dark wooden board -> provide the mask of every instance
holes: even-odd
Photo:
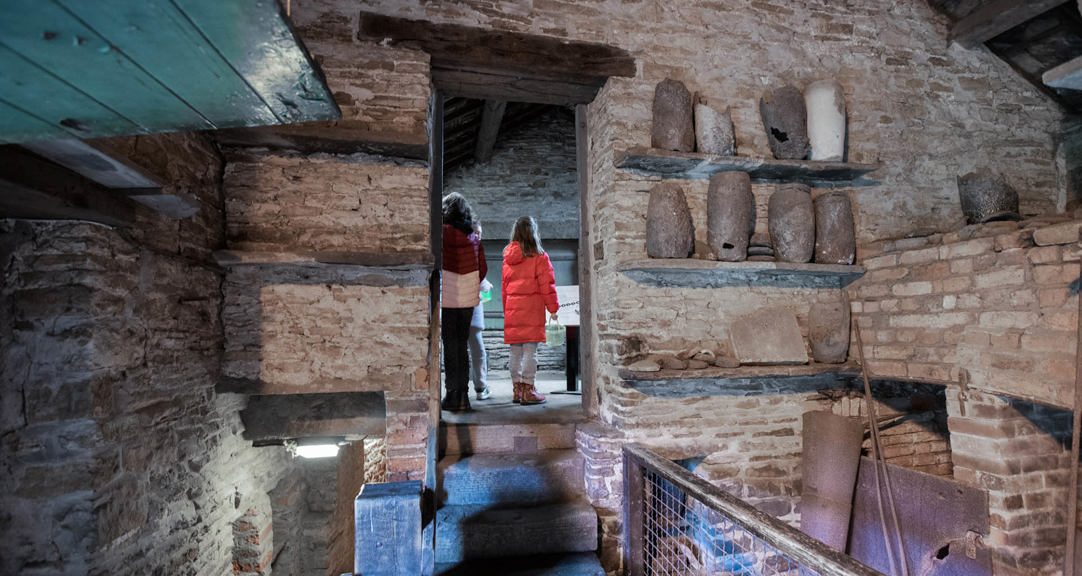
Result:
[[[643,147],[632,147],[617,162],[617,168],[641,175],[688,179],[708,179],[712,174],[727,171],[747,171],[751,179],[758,182],[801,182],[817,188],[830,188],[875,185],[879,183],[863,177],[880,168],[880,164],[867,164],[802,160],[784,160],[729,156],[717,156],[699,153],[683,153]]]
[[[0,147],[0,217],[24,218],[71,219],[85,219],[117,226],[129,224],[134,220],[134,205],[124,196],[111,193],[106,189],[83,177],[14,146]]]
[[[1066,2],[1068,0],[994,0],[981,6],[954,24],[950,34],[950,39],[964,46],[972,48],[1016,26]]]
[[[604,82],[604,78],[573,78],[565,77],[557,79],[516,74],[510,74],[460,68],[456,67],[438,68],[432,70],[433,83],[448,96],[482,99],[500,99],[509,101],[561,105],[585,104],[592,101]]]
[[[431,54],[433,67],[467,67],[482,70],[523,73],[529,76],[570,79],[598,78],[602,79],[612,76],[633,77],[636,71],[635,61],[626,50],[602,44],[564,41],[556,38],[394,17],[361,11],[358,36],[362,39],[378,41],[389,39],[394,43],[410,43]]]

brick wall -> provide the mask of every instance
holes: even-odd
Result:
[[[863,332],[864,351],[870,368],[877,376],[931,380],[958,381],[958,369],[967,369],[972,384],[984,390],[1037,400],[1056,406],[1071,406],[1074,377],[1074,359],[1078,305],[1069,285],[1079,277],[1079,259],[1076,246],[1079,224],[1034,221],[1021,228],[1013,222],[966,227],[959,232],[871,244],[862,250],[861,263],[868,270],[863,278],[851,286],[854,316]]]
[[[867,245],[861,260],[869,272],[852,286],[854,318],[861,328],[869,368],[878,376],[937,381],[946,387],[955,479],[989,489],[992,532],[989,539],[997,574],[1052,574],[1061,568],[1066,524],[1066,480],[1070,471],[1066,449],[1073,392],[1078,303],[1070,285],[1080,277],[1077,246],[1079,222],[1052,218],[1021,223],[1003,223],[966,227],[960,232]],[[961,390],[961,369],[966,371],[968,391]]]
[[[956,479],[988,490],[991,532],[986,542],[991,547],[995,575],[1062,574],[1066,534],[1070,457],[1071,411],[985,393],[969,391],[962,399],[957,389],[947,389],[951,436]]]

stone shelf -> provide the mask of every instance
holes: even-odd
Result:
[[[753,396],[798,393],[812,393],[825,388],[849,387],[854,380],[860,378],[859,366],[850,363],[838,364],[813,364],[803,365],[777,366],[743,366],[731,369],[711,368],[700,370],[663,370],[655,372],[635,372],[625,369],[618,371],[624,384],[648,396],[671,399],[716,396]]]
[[[430,265],[434,263],[434,257],[428,252],[418,253],[367,253],[336,251],[319,251],[285,252],[247,250],[218,250],[213,253],[214,260],[221,266],[273,264],[317,264],[386,267],[421,265]]]
[[[341,252],[264,252],[237,250],[219,250],[212,255],[219,266],[229,268],[238,274],[248,274],[259,284],[326,284],[388,286],[414,286],[427,285],[434,261],[430,253],[377,254]]]
[[[641,284],[655,287],[714,288],[741,286],[767,286],[789,288],[808,288],[819,289],[842,288],[863,276],[865,270],[860,266],[747,261],[739,262],[724,262],[694,259],[648,259],[625,263],[618,268],[624,275]]]
[[[801,182],[817,188],[832,188],[876,185],[879,183],[864,176],[881,168],[882,164],[867,164],[802,160],[784,160],[731,156],[717,156],[699,153],[684,153],[644,147],[632,147],[616,163],[617,168],[640,175],[682,179],[707,179],[714,173],[728,171],[746,171],[755,182]]]

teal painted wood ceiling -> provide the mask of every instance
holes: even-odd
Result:
[[[282,124],[339,119],[340,112],[321,74],[294,33],[276,0],[4,0],[0,28],[0,144],[64,138],[85,138]]]

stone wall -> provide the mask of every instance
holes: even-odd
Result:
[[[574,120],[573,112],[565,108],[555,108],[511,131],[501,132],[496,142],[491,160],[481,165],[467,164],[445,176],[444,193],[459,192],[468,199],[482,221],[484,238],[501,240],[505,244],[509,238],[515,221],[522,216],[535,216],[543,242],[552,239],[576,239],[580,236],[579,197]]]
[[[252,394],[299,394],[335,391],[383,391],[387,405],[387,480],[424,478],[429,417],[429,373],[431,333],[431,265],[427,168],[421,163],[357,154],[307,157],[287,152],[229,149],[224,184],[229,247],[238,260],[227,271],[223,317],[226,340],[223,374]],[[304,254],[323,254],[310,260]]]
[[[238,411],[245,406],[243,396],[215,393],[222,345],[220,272],[207,258],[222,240],[220,185],[221,159],[206,139],[200,136],[174,134],[114,140],[109,144],[166,181],[165,192],[187,194],[200,201],[200,210],[190,218],[172,221],[138,205],[136,225],[120,230],[85,222],[0,221],[0,304],[0,393],[5,398],[0,419],[0,487],[0,534],[8,544],[0,560],[0,572],[144,574],[159,573],[222,574],[232,572],[238,551],[234,544],[234,524],[250,511],[255,518],[272,514],[268,494],[293,467],[282,448],[254,448],[243,437]],[[255,563],[266,560],[267,545]]]
[[[624,441],[643,441],[674,457],[727,451],[729,473],[754,488],[790,494],[799,480],[800,413],[824,406],[811,393],[677,399],[648,397],[625,386],[618,373],[630,358],[647,351],[674,351],[690,345],[723,346],[735,316],[777,305],[794,311],[806,336],[809,305],[833,295],[833,290],[744,286],[720,289],[644,287],[628,279],[617,268],[645,257],[645,193],[657,179],[620,171],[614,164],[627,148],[649,145],[653,88],[664,78],[675,78],[714,101],[732,106],[739,155],[752,158],[770,155],[757,110],[764,89],[791,82],[799,87],[819,78],[835,77],[844,87],[849,113],[849,161],[883,164],[871,177],[880,184],[850,189],[861,243],[957,230],[962,220],[954,178],[974,170],[1000,171],[1020,193],[1022,212],[1035,215],[1060,208],[1064,201],[1054,153],[1062,115],[1048,99],[987,52],[947,44],[949,22],[922,1],[852,3],[759,1],[658,3],[641,0],[584,3],[554,0],[542,2],[499,1],[494,3],[365,2],[363,9],[404,17],[608,44],[626,49],[638,60],[635,77],[610,79],[586,111],[589,148],[587,258],[595,339],[585,345],[597,365],[587,388],[602,431],[583,440],[594,503],[602,519],[602,541],[607,570],[617,571],[619,472],[611,468]],[[336,94],[349,92],[361,113],[386,114],[409,125],[424,113],[415,95],[427,81],[400,83],[402,98],[394,99],[389,75],[411,65],[424,77],[423,54],[413,51],[351,41],[358,6],[344,0],[310,0],[294,6],[307,45],[327,67],[329,81]],[[700,245],[704,244],[706,181],[681,181],[689,199]],[[755,190],[761,218],[773,184],[756,184]],[[345,56],[360,56],[361,70],[346,75]],[[384,132],[395,132],[394,121],[376,122]],[[994,366],[992,356],[981,355],[982,366]]]

